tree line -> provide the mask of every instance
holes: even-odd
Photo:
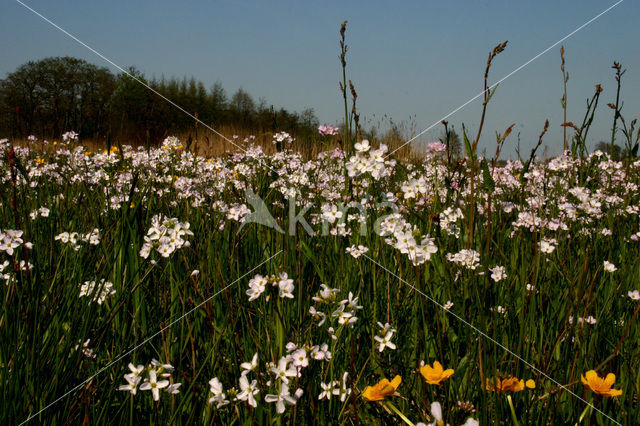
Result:
[[[312,108],[299,112],[289,112],[283,108],[275,109],[262,98],[256,102],[252,96],[240,87],[230,98],[219,81],[209,88],[194,78],[148,79],[132,66],[128,71],[135,79],[126,73],[114,74],[109,70],[72,57],[53,57],[25,63],[0,81],[0,137],[19,138],[35,135],[41,138],[58,138],[66,130],[75,130],[83,138],[104,138],[108,136],[135,143],[155,142],[170,134],[178,134],[195,130],[196,121],[135,80],[140,80],[213,128],[231,126],[258,133],[283,130],[302,137],[314,134],[319,123]]]

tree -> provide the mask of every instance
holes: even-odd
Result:
[[[3,122],[3,128],[12,127],[12,136],[16,137],[36,133],[46,136],[58,137],[64,131],[73,129],[80,132],[81,136],[90,136],[105,129],[107,118],[104,112],[115,86],[115,79],[107,68],[99,68],[80,59],[68,57],[56,57],[27,62],[0,82],[0,98],[3,117],[7,113],[12,122],[10,126]]]
[[[253,116],[255,112],[255,104],[252,97],[245,91],[240,87],[237,92],[232,96],[231,100],[230,105],[232,112],[236,114],[242,124],[246,126],[251,124]]]

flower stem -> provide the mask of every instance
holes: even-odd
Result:
[[[412,422],[401,412],[400,412],[398,408],[393,405],[390,401],[384,401],[388,408],[389,408],[395,413],[407,424],[411,426],[415,426],[413,422]]]
[[[516,414],[513,404],[512,400],[511,395],[507,395],[507,398],[512,416],[513,421],[514,425],[519,426],[519,423]]]
[[[589,403],[580,416],[578,422],[575,424],[577,425],[582,422],[588,411],[590,412],[592,410],[593,406],[591,403]]]

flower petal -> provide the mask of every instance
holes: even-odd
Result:
[[[402,380],[401,377],[402,376],[396,375],[390,384],[394,389],[394,391],[398,388]]]
[[[616,380],[616,378],[615,374],[611,373],[609,373],[604,380],[604,384],[608,387],[612,387]]]

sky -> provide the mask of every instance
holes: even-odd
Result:
[[[339,27],[347,19],[347,77],[353,81],[358,95],[358,106],[363,127],[387,126],[391,117],[408,138],[432,126],[482,91],[484,71],[488,54],[498,43],[508,40],[508,48],[495,59],[489,75],[489,84],[498,81],[618,1],[389,1],[198,1],[136,0],[122,1],[20,0],[122,67],[134,66],[148,77],[194,77],[209,87],[219,80],[230,97],[240,86],[257,100],[263,96],[271,105],[297,111],[312,107],[322,124],[336,124],[345,118],[338,85],[342,75],[339,54]],[[626,0],[561,43],[565,46],[566,68],[570,75],[568,86],[568,121],[580,124],[596,83],[604,88],[588,142],[591,147],[601,140],[610,141],[613,113],[605,104],[615,101],[616,83],[611,65],[615,59],[627,70],[622,79],[622,113],[628,122],[640,115],[640,1]],[[523,158],[535,144],[547,118],[551,126],[543,142],[548,157],[562,151],[562,75],[560,69],[560,45],[556,46],[501,82],[489,105],[479,147],[490,155],[495,151],[495,135],[515,123],[514,131],[505,144],[504,157],[514,159],[519,136]],[[1,0],[0,5],[0,79],[27,61],[56,56],[72,56],[119,71],[14,0]],[[475,137],[483,105],[480,97],[446,119],[460,131],[462,122]],[[443,129],[439,124],[426,132],[421,140],[437,140]]]

